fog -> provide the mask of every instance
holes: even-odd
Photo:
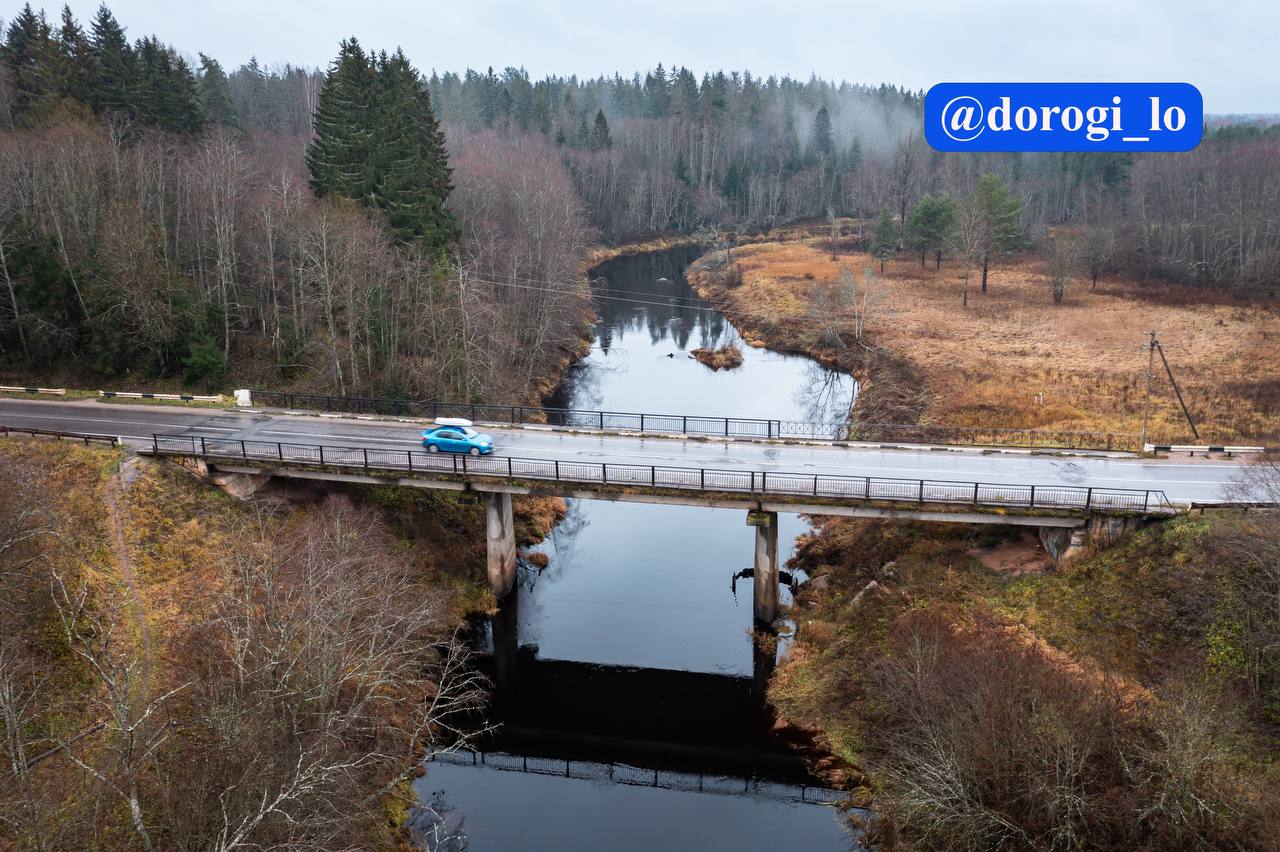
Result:
[[[969,80],[1186,81],[1201,87],[1209,113],[1280,113],[1280,63],[1273,62],[1272,36],[1280,27],[1280,5],[1268,0],[1246,0],[1211,6],[1189,0],[1082,0],[1067,7],[1004,0],[943,4],[922,0],[878,4],[801,0],[788,3],[656,0],[640,5],[609,0],[561,0],[553,4],[496,0],[482,4],[372,0],[358,5],[334,0],[277,0],[271,3],[232,0],[202,5],[144,0],[118,0],[111,8],[134,37],[152,32],[185,50],[204,50],[232,69],[255,55],[262,61],[323,67],[333,58],[339,39],[354,34],[369,46],[402,46],[417,67],[439,71],[523,65],[535,79],[547,75],[591,77],[667,65],[686,65],[698,75],[720,69],[748,69],[757,76],[819,77],[868,84],[889,83],[922,90],[936,82]],[[72,9],[83,21],[91,18],[98,0],[73,0]]]

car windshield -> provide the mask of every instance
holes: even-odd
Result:
[[[473,438],[477,437],[479,433],[472,429],[468,428],[463,428],[461,431],[464,436],[468,438]]]

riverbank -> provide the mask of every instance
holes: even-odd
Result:
[[[237,501],[166,462],[135,457],[125,450],[7,436],[0,439],[0,567],[6,578],[0,708],[24,724],[9,731],[9,754],[44,755],[27,770],[6,774],[5,822],[0,843],[41,837],[60,846],[86,847],[75,838],[110,834],[128,846],[143,845],[143,832],[158,849],[217,833],[220,819],[244,820],[246,842],[281,843],[323,811],[327,834],[386,849],[401,842],[404,788],[393,781],[416,773],[423,743],[441,736],[450,713],[480,705],[484,685],[458,667],[459,644],[451,638],[468,613],[495,605],[485,580],[482,509],[448,494],[405,489],[285,483],[269,485],[251,502]],[[526,545],[540,540],[564,514],[562,499],[516,500],[517,536]],[[84,796],[113,795],[116,789],[131,791],[139,818],[133,823],[118,797],[102,810]],[[124,764],[112,757],[138,747],[146,755]],[[291,729],[282,719],[307,720]]]
[[[1035,537],[1019,530],[816,518],[813,533],[802,536],[791,567],[810,576],[789,613],[798,633],[768,690],[781,722],[816,737],[816,769],[881,815],[870,838],[888,848],[1049,848],[1060,845],[1102,849],[1276,848],[1280,815],[1277,797],[1280,673],[1269,654],[1258,655],[1280,632],[1275,615],[1254,616],[1257,553],[1274,554],[1280,531],[1275,520],[1214,514],[1156,525],[1069,565],[1055,566]],[[1146,367],[1141,330],[1156,327],[1203,435],[1272,439],[1277,434],[1275,306],[1206,296],[1198,291],[1103,280],[1095,292],[1077,285],[1062,306],[1053,305],[1035,259],[1023,256],[993,268],[988,294],[970,290],[970,309],[961,308],[957,269],[923,270],[908,258],[879,264],[851,246],[802,235],[709,253],[688,276],[698,293],[723,309],[753,345],[801,352],[863,379],[855,420],[1136,434],[1140,430]],[[1180,413],[1167,380],[1157,375],[1152,406],[1153,433],[1181,435]],[[858,340],[856,321],[864,304],[865,334]]]
[[[1276,848],[1280,832],[1279,667],[1265,648],[1280,631],[1280,620],[1256,595],[1280,592],[1273,571],[1263,580],[1250,556],[1273,559],[1280,541],[1280,518],[1224,512],[1148,526],[1114,547],[1053,571],[1032,537],[1014,529],[816,519],[816,534],[803,538],[792,565],[811,575],[790,614],[799,628],[791,652],[772,680],[769,697],[786,722],[813,732],[834,757],[822,766],[830,782],[842,785],[881,815],[875,837],[888,848],[1053,848],[1067,837],[1089,849]]]
[[[1052,303],[1039,261],[1029,256],[1001,260],[993,266],[987,294],[971,283],[968,308],[961,307],[962,267],[955,260],[922,269],[915,256],[888,259],[881,277],[878,262],[846,243],[838,244],[834,260],[826,239],[802,236],[735,247],[727,263],[719,251],[698,260],[689,279],[700,294],[724,308],[755,344],[802,352],[856,374],[867,390],[857,412],[861,421],[1017,428],[1136,435],[1141,431],[1146,381],[1145,330],[1155,328],[1204,440],[1218,441],[1280,441],[1280,309],[1274,302],[1237,299],[1193,288],[1104,278],[1093,291],[1086,281],[1073,281],[1061,306]],[[1158,357],[1152,396],[1151,433],[1184,442],[1192,438]],[[837,285],[846,267],[860,292],[870,294],[863,342],[857,341],[854,304],[860,297]]]

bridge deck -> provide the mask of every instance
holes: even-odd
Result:
[[[351,481],[353,471],[373,482],[388,480],[419,487],[448,487],[459,482],[476,490],[523,490],[602,499],[629,499],[642,502],[681,502],[693,505],[758,505],[765,501],[789,511],[805,511],[797,506],[831,509],[854,506],[919,513],[964,511],[1020,517],[1084,517],[1091,513],[1148,514],[1174,511],[1162,491],[1049,485],[988,483],[984,482],[665,466],[503,456],[469,456],[387,449],[184,436],[153,435],[151,452],[160,455],[199,459],[233,471]],[[495,488],[498,483],[515,488]]]

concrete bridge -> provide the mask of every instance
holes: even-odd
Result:
[[[514,494],[551,494],[575,498],[741,509],[755,533],[755,616],[764,623],[777,618],[777,512],[1037,526],[1049,551],[1061,556],[1090,534],[1108,533],[1146,517],[1167,515],[1190,503],[1222,500],[1222,486],[1239,473],[1243,463],[1235,460],[1156,460],[1101,453],[1043,453],[963,448],[870,449],[816,444],[592,433],[542,426],[492,429],[498,451],[493,456],[471,457],[424,453],[420,444],[421,422],[102,403],[0,400],[0,422],[13,426],[113,434],[142,451],[179,460],[218,481],[226,490],[245,496],[273,477],[382,484],[476,492],[486,505],[489,578],[496,594],[504,595],[514,583],[516,556],[511,500]]]

